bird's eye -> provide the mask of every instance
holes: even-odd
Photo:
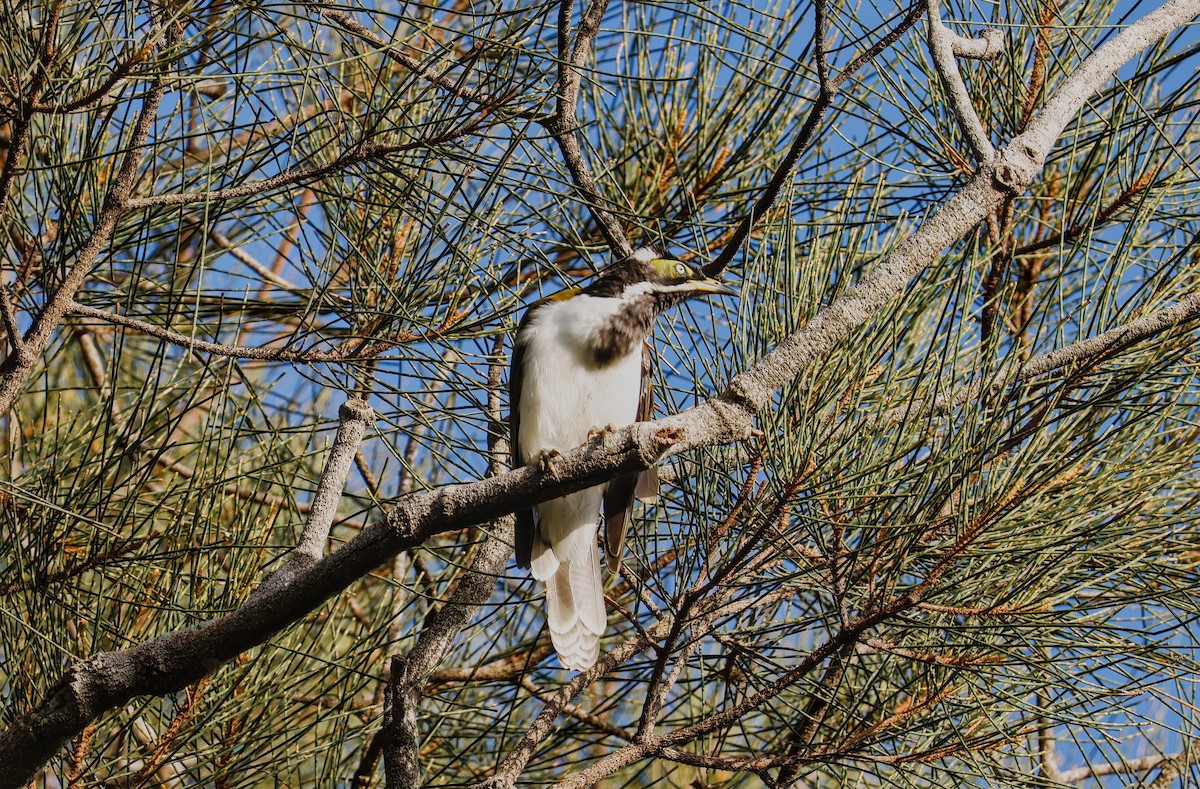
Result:
[[[681,262],[676,264],[675,269],[677,274],[681,276],[685,276],[689,273],[686,265]]]

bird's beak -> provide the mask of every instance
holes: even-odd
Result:
[[[710,278],[699,280],[694,280],[689,283],[690,289],[698,295],[719,295],[738,296],[738,291],[726,284],[718,280]]]

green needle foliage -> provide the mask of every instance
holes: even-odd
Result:
[[[816,132],[725,272],[741,298],[693,304],[656,327],[658,417],[707,400],[858,283],[980,169],[926,44],[923,9],[845,2],[472,3],[331,5],[305,2],[6,0],[0,6],[0,223],[3,365],[20,390],[0,421],[0,726],[33,714],[74,662],[193,627],[238,609],[299,541],[347,397],[364,397],[376,411],[329,533],[333,552],[412,493],[498,474],[506,468],[507,341],[525,303],[585,279],[620,254],[613,244],[655,242],[701,264],[723,251],[811,118]],[[1027,192],[1012,196],[843,341],[779,390],[747,440],[669,458],[658,504],[639,511],[623,576],[606,579],[611,617],[601,652],[626,649],[613,669],[554,700],[575,675],[556,666],[536,586],[523,570],[485,564],[508,521],[458,526],[379,564],[312,612],[178,693],[151,688],[97,717],[35,774],[34,787],[414,786],[397,753],[415,759],[421,785],[470,787],[508,770],[520,785],[729,787],[1184,786],[1197,781],[1200,402],[1194,315],[1030,373],[1039,359],[1176,306],[1196,293],[1200,202],[1197,28],[1185,26],[1147,48],[1092,94]],[[998,27],[1004,43],[994,60],[957,59],[975,112],[996,145],[1020,133],[1083,59],[1156,7],[1152,2],[1007,1],[943,6],[945,25],[967,38]],[[401,686],[415,698],[416,743],[398,735]],[[820,117],[822,63],[845,78]],[[396,655],[422,667],[415,687],[400,675]],[[58,303],[44,348],[29,339]]]

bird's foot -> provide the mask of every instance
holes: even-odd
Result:
[[[616,433],[617,427],[610,423],[602,427],[594,427],[589,430],[588,437],[588,442],[598,444],[601,446],[607,446],[611,437]]]
[[[559,477],[557,466],[557,460],[561,457],[561,453],[555,449],[544,450],[540,451],[537,460],[538,465],[541,470],[557,480]]]
[[[749,441],[752,439],[762,439],[765,435],[763,431],[753,426],[748,426],[745,428],[741,441]]]

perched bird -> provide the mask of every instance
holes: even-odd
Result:
[[[687,264],[646,246],[604,272],[587,287],[565,290],[533,304],[524,315],[516,335],[510,374],[510,436],[514,468],[537,461],[546,466],[557,453],[583,444],[598,431],[652,418],[651,370],[648,337],[657,315],[690,298],[714,294],[736,295],[736,291]],[[516,563],[547,584],[547,617],[553,644],[563,668],[583,670],[595,664],[607,617],[602,591],[597,544],[597,523],[602,507],[605,521],[605,549],[609,571],[618,572],[635,496],[645,499],[656,495],[657,479],[652,471],[623,478],[537,505],[516,515]]]

